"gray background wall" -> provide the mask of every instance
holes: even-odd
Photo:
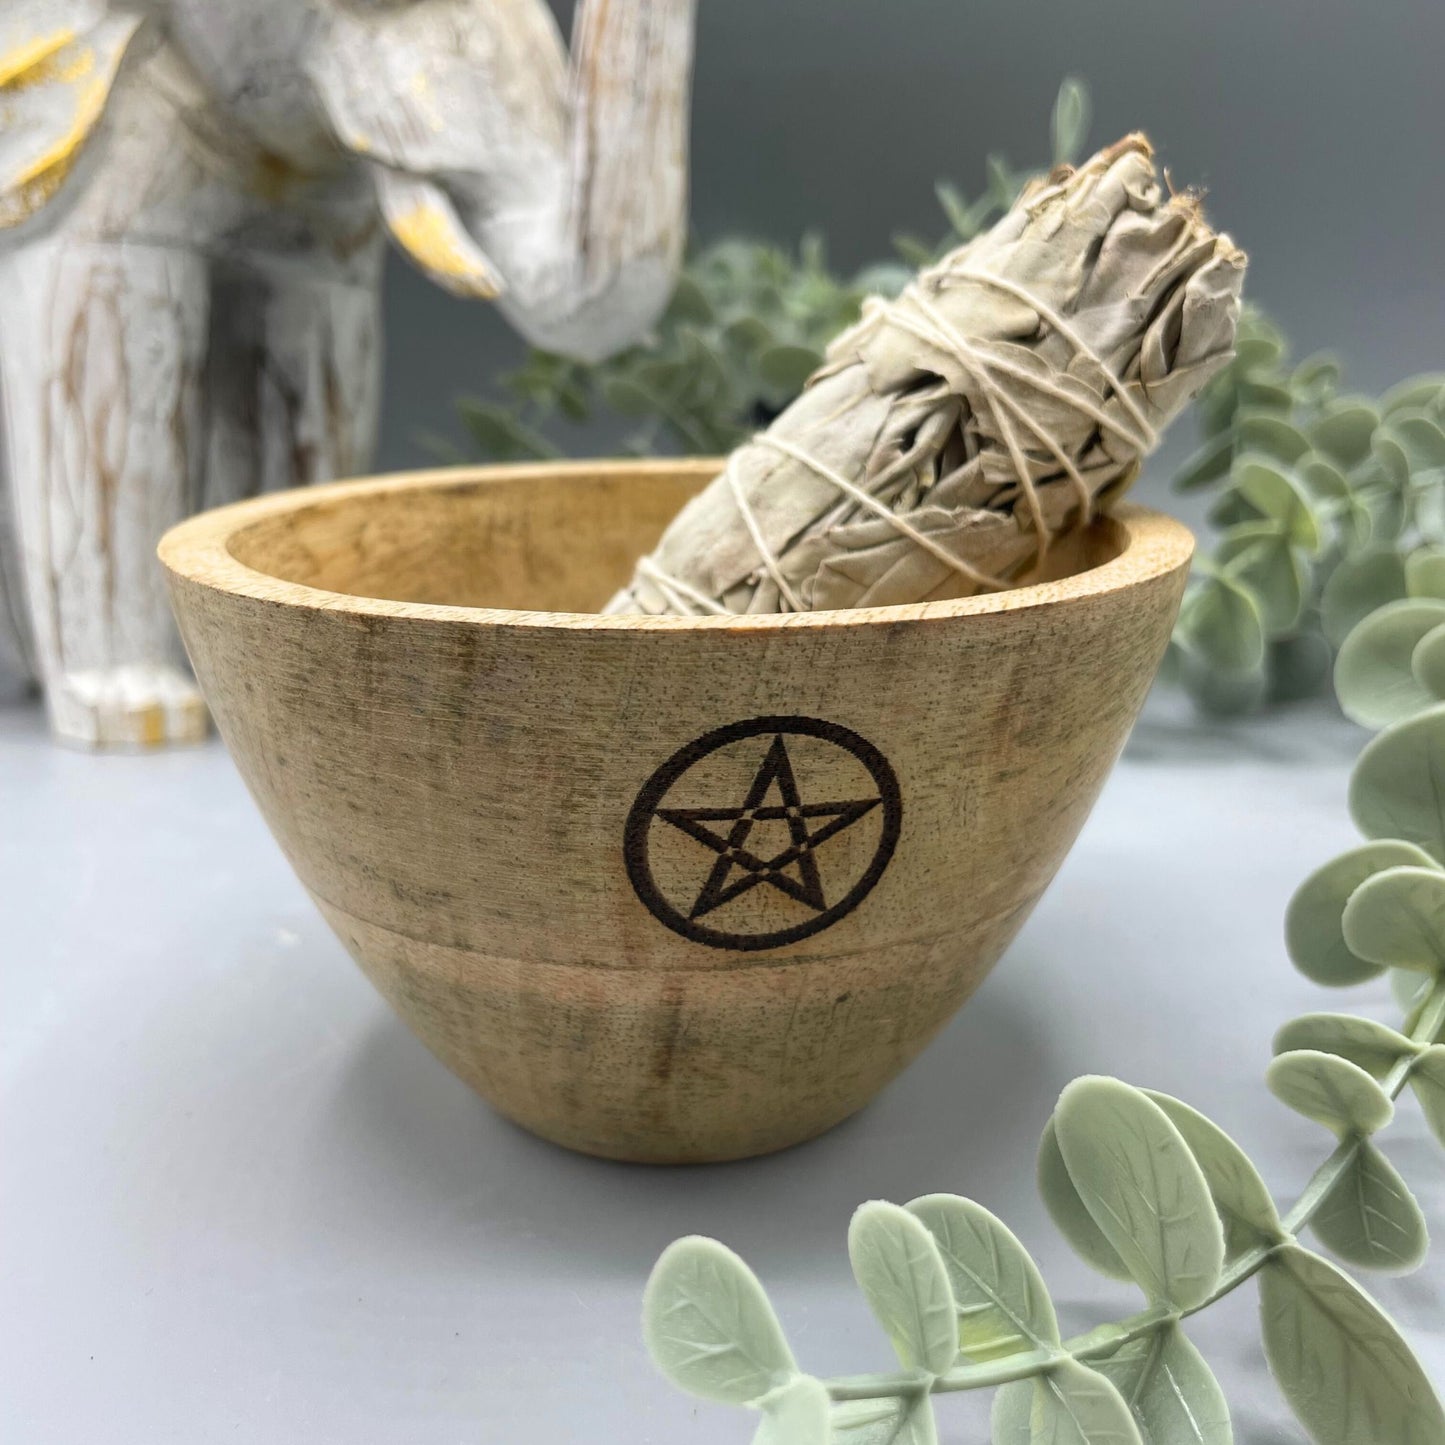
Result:
[[[1210,212],[1252,255],[1250,291],[1283,322],[1301,354],[1327,345],[1340,351],[1354,386],[1377,390],[1412,370],[1445,369],[1445,0],[823,0],[700,0],[693,134],[693,224],[699,238],[738,231],[790,242],[809,228],[825,233],[834,262],[847,269],[886,253],[894,231],[941,232],[932,182],[949,176],[974,194],[983,184],[983,157],[996,148],[1023,165],[1046,159],[1048,113],[1061,76],[1079,73],[1093,88],[1096,145],[1137,127],[1149,132],[1177,181],[1207,186]],[[454,302],[393,258],[388,297],[388,378],[379,465],[387,469],[426,462],[421,432],[456,433],[451,403],[459,393],[480,391],[521,349],[492,310]],[[1145,484],[1157,488],[1188,435],[1177,437]]]

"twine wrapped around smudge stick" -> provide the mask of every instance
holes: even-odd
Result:
[[[1088,521],[1125,491],[1162,430],[1232,354],[1245,262],[1244,253],[1205,224],[1197,197],[1160,186],[1148,140],[1132,134],[1075,169],[1063,166],[1028,187],[994,227],[923,271],[893,301],[869,300],[858,323],[836,338],[803,393],[762,433],[733,452],[722,474],[684,507],[606,610],[611,613],[767,613],[921,602],[1014,586],[1038,568],[1052,540]]]

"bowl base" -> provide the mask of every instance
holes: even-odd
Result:
[[[802,953],[707,970],[669,972],[521,961],[416,940],[366,922],[318,898],[316,904],[370,980],[424,1045],[504,1116],[541,1138],[581,1153],[620,1161],[661,1164],[723,1162],[769,1154],[815,1138],[859,1111],[920,1052],[981,983],[1029,910],[1020,908],[973,931],[901,943],[882,961],[874,954],[812,959]]]

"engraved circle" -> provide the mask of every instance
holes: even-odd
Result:
[[[901,828],[901,797],[894,769],[875,745],[841,725],[805,716],[762,716],[714,729],[678,750],[655,770],[636,796],[624,828],[624,861],[635,893],[658,921],[689,940],[717,948],[752,951],[781,947],[822,932],[856,909],[874,888],[892,859]],[[755,906],[761,898],[775,917],[757,927],[746,927],[736,903],[742,899]],[[820,765],[847,785],[819,788]],[[671,867],[663,867],[660,851],[667,851]],[[757,839],[771,837],[771,849]]]

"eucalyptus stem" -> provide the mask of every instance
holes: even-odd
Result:
[[[1360,1134],[1350,1134],[1343,1138],[1333,1153],[1314,1174],[1297,1202],[1283,1221],[1285,1229],[1293,1235],[1306,1225],[1342,1174],[1351,1164],[1363,1140]],[[1416,1022],[1408,1037],[1417,1050],[1435,1042],[1445,1027],[1445,973],[1436,978],[1422,1006],[1418,1009]],[[1396,1061],[1380,1084],[1392,1100],[1398,1097],[1408,1080],[1418,1054],[1414,1050]]]
[[[852,1401],[970,1390],[1004,1385],[1042,1373],[1059,1360],[1069,1357],[1083,1361],[1112,1355],[1129,1342],[1155,1330],[1165,1322],[1190,1316],[1212,1305],[1255,1274],[1306,1226],[1355,1158],[1365,1136],[1354,1132],[1345,1136],[1312,1176],[1282,1223],[1282,1237],[1241,1253],[1223,1272],[1214,1290],[1194,1307],[1180,1311],[1154,1306],[1069,1339],[1059,1349],[1040,1349],[992,1361],[959,1365],[935,1377],[926,1374],[880,1373],[835,1378],[824,1382],[833,1401]],[[1380,1085],[1393,1101],[1407,1084],[1418,1054],[1445,1034],[1445,974],[1440,974],[1416,1012],[1416,1021],[1408,1036],[1414,1048],[1394,1063]]]

